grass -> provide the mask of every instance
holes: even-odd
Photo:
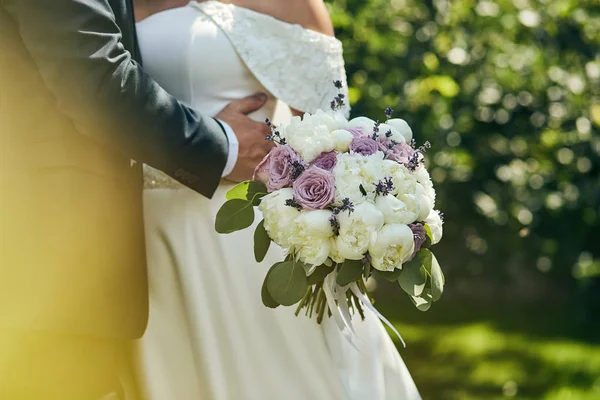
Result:
[[[397,327],[408,344],[405,349],[396,341],[399,350],[415,380],[424,400],[525,399],[560,400],[600,400],[600,344],[590,339],[596,332],[581,332],[581,328],[574,325],[568,308],[540,302],[526,305],[499,303],[485,304],[454,300],[436,303],[429,312],[423,313],[416,311],[410,302],[398,293],[389,294],[376,291],[377,306]]]

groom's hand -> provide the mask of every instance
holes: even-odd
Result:
[[[270,133],[270,128],[263,122],[256,122],[248,117],[249,114],[263,107],[268,98],[266,94],[258,93],[240,100],[234,101],[229,104],[220,112],[214,117],[227,123],[235,133],[239,143],[239,149],[237,161],[233,170],[226,178],[233,181],[239,182],[252,179],[254,169],[270,150],[274,146],[273,142],[265,140],[266,136]]]

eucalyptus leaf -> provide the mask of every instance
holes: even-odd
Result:
[[[420,296],[423,292],[427,280],[427,276],[424,269],[421,268],[422,264],[422,260],[418,257],[415,256],[412,260],[404,264],[403,265],[398,281],[399,285],[405,292],[411,296]]]
[[[421,246],[421,248],[430,248],[432,245],[432,232],[430,226],[426,224],[424,224],[424,228],[426,233],[426,237],[424,242]]]
[[[361,260],[345,260],[341,265],[336,279],[336,283],[341,286],[345,286],[357,280],[361,279],[363,271],[363,264]]]
[[[439,264],[436,258],[430,250],[426,249],[421,249],[418,254],[420,259],[422,260],[423,265],[430,277],[431,281],[431,293],[433,301],[438,301],[441,297],[445,283],[445,279],[443,273]]]
[[[271,268],[267,274],[261,288],[261,295],[262,301],[265,306],[269,308],[277,308],[280,304],[275,301],[271,296],[268,290],[267,285],[268,280],[272,270],[279,264],[282,264],[280,263],[275,263]]]
[[[260,198],[268,193],[266,186],[262,183],[257,181],[246,181],[238,184],[228,191],[226,195],[227,200],[240,199],[251,201],[255,199],[256,195],[261,195]]]
[[[254,220],[254,211],[251,202],[241,199],[232,199],[223,204],[223,206],[218,211],[215,222],[215,230],[219,233],[231,233],[251,226]]]
[[[433,302],[431,294],[428,290],[425,290],[422,294],[421,296],[410,296],[411,299],[415,305],[417,309],[421,311],[425,311],[429,310]]]
[[[333,271],[333,267],[330,267],[324,264],[319,266],[308,276],[308,283],[309,285],[313,285],[323,281],[327,275]]]
[[[272,269],[267,279],[267,288],[270,295],[274,301],[282,305],[287,306],[293,305],[302,299],[307,291],[308,285],[304,267],[302,262],[297,261],[288,261],[276,264]]]
[[[257,226],[254,235],[254,252],[255,258],[257,262],[262,262],[267,253],[271,243],[271,239],[264,227],[264,218]]]
[[[392,271],[381,271],[377,270],[377,273],[382,277],[387,280],[391,282],[396,282],[400,276],[402,272],[402,270],[397,268]]]

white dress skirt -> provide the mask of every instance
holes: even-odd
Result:
[[[182,186],[157,170],[145,166],[144,204],[150,293],[150,315],[148,329],[137,345],[138,374],[148,400],[333,400],[340,399],[357,400],[420,399],[417,389],[394,345],[379,320],[368,311],[366,321],[357,321],[357,330],[363,344],[358,351],[345,341],[335,324],[326,318],[321,326],[303,315],[296,317],[293,308],[268,309],[261,303],[260,290],[264,277],[272,264],[283,259],[282,250],[273,245],[264,262],[257,265],[253,255],[253,228],[227,235],[217,234],[214,229],[215,216],[232,184],[223,181],[211,201]],[[138,24],[138,35],[145,69],[168,91],[185,103],[205,114],[214,115],[231,101],[261,91],[271,94],[267,105],[251,116],[259,121],[267,117],[282,123],[291,117],[290,107],[307,112],[326,107],[337,91],[332,84],[335,79],[345,81],[341,43],[333,38],[244,8],[208,0],[155,14]]]

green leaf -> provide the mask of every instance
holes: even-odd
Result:
[[[264,218],[257,226],[254,235],[254,252],[255,258],[258,263],[262,262],[267,253],[270,246],[271,240],[264,226]]]
[[[410,296],[411,299],[419,311],[426,311],[430,308],[433,301],[432,298],[430,291],[426,288],[421,295],[422,296]]]
[[[218,211],[215,222],[215,229],[217,232],[222,234],[234,232],[249,227],[254,222],[254,211],[251,202],[241,199],[232,199],[223,204],[223,206]]]
[[[436,258],[430,250],[426,249],[421,249],[418,254],[426,271],[429,275],[431,280],[431,294],[433,301],[437,301],[440,299],[443,292],[443,288],[445,283],[445,279],[443,273],[439,264]]]
[[[341,286],[345,286],[357,280],[361,279],[363,271],[363,265],[361,260],[346,260],[341,264],[336,280],[337,284]]]
[[[227,200],[242,199],[250,201],[254,199],[257,194],[263,196],[268,193],[266,186],[262,183],[257,181],[246,181],[238,184],[228,191],[226,195]]]
[[[304,267],[302,262],[296,261],[286,261],[275,265],[268,277],[267,282],[267,288],[269,293],[274,301],[282,305],[287,306],[293,305],[302,299],[307,291],[308,285]]]
[[[377,273],[382,277],[387,280],[391,282],[396,282],[400,276],[402,272],[402,270],[397,268],[392,271],[381,271],[377,270]]]
[[[423,292],[427,280],[427,276],[424,269],[421,268],[422,264],[422,260],[415,256],[411,261],[404,264],[402,268],[401,273],[398,279],[398,282],[400,286],[405,292],[411,296],[420,296]]]
[[[267,274],[261,288],[261,295],[262,301],[265,306],[269,308],[277,308],[280,304],[278,303],[274,300],[273,299],[269,293],[267,286],[267,281],[268,283],[269,276],[275,267],[279,264],[281,264],[281,262],[280,262],[273,265]]]
[[[430,248],[432,245],[432,234],[430,226],[426,224],[424,224],[424,228],[426,233],[426,237],[424,242],[421,247],[422,248]]]
[[[334,268],[324,264],[319,266],[318,266],[308,278],[308,283],[309,285],[313,285],[323,281],[328,274],[332,272]]]

